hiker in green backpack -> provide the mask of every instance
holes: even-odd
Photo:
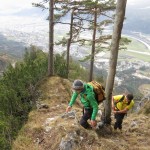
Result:
[[[96,119],[97,114],[98,110],[98,104],[95,98],[95,93],[93,92],[93,88],[92,86],[87,84],[88,83],[84,83],[80,80],[75,80],[73,83],[72,89],[74,90],[73,94],[69,103],[68,107],[66,108],[66,112],[69,112],[70,111],[78,96],[79,94],[80,96],[80,100],[84,107],[83,115],[80,121],[80,125],[85,128],[87,129],[89,128],[96,127],[97,124]],[[90,124],[88,123],[88,119],[90,119]]]
[[[132,94],[128,94],[126,95],[117,95],[112,97],[112,107],[115,119],[116,119],[116,121],[114,125],[114,130],[118,129],[117,128],[121,130],[122,130],[122,124],[124,117],[127,113],[129,109],[131,109],[134,105],[133,95]]]

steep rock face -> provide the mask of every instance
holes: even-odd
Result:
[[[37,101],[38,101],[38,108],[30,112],[28,121],[21,130],[17,138],[13,143],[13,150],[49,150],[111,150],[117,150],[115,149],[124,150],[138,150],[142,149],[146,150],[150,149],[150,138],[149,140],[150,133],[150,129],[149,127],[150,121],[147,116],[134,114],[129,114],[125,119],[123,125],[123,131],[121,134],[118,130],[117,132],[112,131],[114,120],[112,116],[112,126],[105,126],[98,131],[94,130],[86,130],[82,128],[79,124],[80,117],[82,116],[82,108],[78,102],[74,105],[71,112],[66,115],[65,111],[71,96],[71,82],[65,79],[57,77],[52,77],[50,78],[46,78],[38,85],[38,89],[41,94]],[[99,120],[99,118],[96,119]]]

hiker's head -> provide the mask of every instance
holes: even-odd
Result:
[[[83,90],[84,86],[83,82],[82,81],[77,79],[77,80],[74,81],[72,86],[73,90],[78,91],[76,92],[81,92]]]
[[[133,98],[133,94],[127,94],[126,97],[128,102],[130,103]]]

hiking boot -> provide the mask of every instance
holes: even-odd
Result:
[[[119,129],[120,133],[123,133],[122,129]]]
[[[85,129],[90,130],[92,129],[92,126],[88,124],[89,125],[85,128],[84,126]]]
[[[114,128],[113,131],[115,133],[117,133],[117,129]]]

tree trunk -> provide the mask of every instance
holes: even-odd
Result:
[[[93,79],[93,69],[94,63],[95,49],[95,43],[96,35],[97,21],[97,8],[95,8],[94,17],[94,26],[93,33],[92,46],[91,55],[90,68],[89,81],[92,81]]]
[[[67,63],[66,61],[67,65],[67,78],[68,80],[69,70],[69,64],[70,58],[69,60],[70,56],[70,47],[72,39],[72,36],[73,32],[72,34],[73,30],[72,32],[73,28],[73,20],[74,10],[73,8],[71,15],[70,29],[70,36],[67,42]]]
[[[119,41],[121,37],[121,33],[123,25],[124,17],[125,16],[126,4],[127,0],[117,0],[116,13],[115,19],[113,32],[112,36],[112,40],[110,50],[109,70],[108,73],[106,87],[105,91],[106,93],[106,101],[104,102],[105,114],[105,122],[106,124],[110,124],[111,122],[111,103],[112,93],[114,82],[114,80],[116,72],[117,61],[118,57]]]
[[[52,76],[54,73],[54,66],[53,53],[53,49],[54,43],[53,45],[54,35],[54,19],[53,21],[54,17],[53,14],[54,16],[54,7],[53,9],[54,5],[54,0],[50,0],[49,3],[49,49],[48,64],[48,76]]]

